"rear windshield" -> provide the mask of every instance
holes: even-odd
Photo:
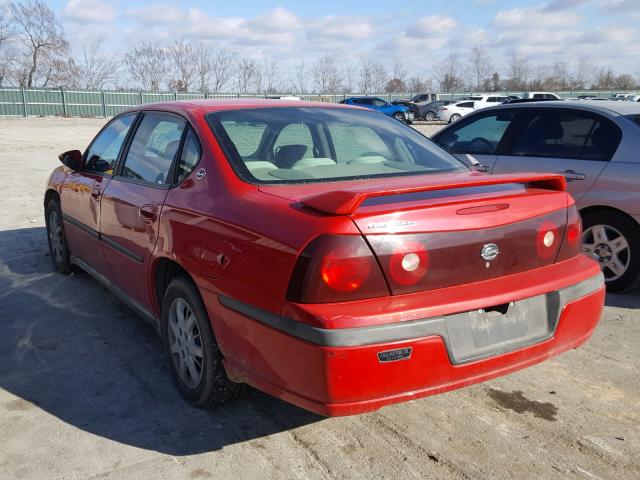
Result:
[[[342,108],[278,107],[226,111],[212,113],[207,116],[208,121],[237,174],[250,183],[299,183],[463,171],[468,168],[411,128],[396,120],[376,112]]]

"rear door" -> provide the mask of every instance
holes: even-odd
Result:
[[[147,273],[149,262],[157,242],[159,216],[174,175],[174,166],[186,125],[185,119],[176,115],[159,112],[144,112],[139,120],[136,130],[116,173],[103,194],[100,227],[112,281],[132,299],[145,308],[150,310],[151,302],[148,293]]]
[[[470,164],[468,154],[482,164],[490,168],[494,167],[497,157],[497,150],[503,138],[515,115],[514,110],[509,110],[488,112],[461,120],[450,127],[444,132],[435,136],[434,140],[442,147],[464,162]]]
[[[492,173],[502,173],[522,171],[550,172],[563,174],[567,181],[567,189],[578,202],[589,191],[617,149],[621,136],[620,130],[614,123],[599,115],[589,112],[573,109],[546,108],[525,110],[520,115],[509,136],[504,142]]]
[[[66,179],[61,192],[61,204],[67,239],[71,250],[74,254],[102,274],[106,273],[104,262],[103,247],[99,240],[98,232],[100,221],[101,207],[100,202],[101,196],[109,182],[128,133],[136,117],[136,112],[118,117],[107,124],[91,143],[84,156],[84,165],[81,170],[70,173]]]

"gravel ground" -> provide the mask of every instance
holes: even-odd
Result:
[[[197,410],[183,402],[173,387],[162,359],[160,341],[149,327],[87,275],[61,276],[52,272],[47,254],[41,198],[48,173],[57,165],[56,155],[66,149],[84,148],[105,121],[96,119],[0,119],[0,316],[0,479],[238,478],[361,479],[399,478],[442,479],[640,479],[640,295],[608,295],[605,314],[592,339],[583,347],[526,370],[487,383],[353,417],[324,419],[255,391],[225,408]],[[418,126],[429,135],[434,126]]]

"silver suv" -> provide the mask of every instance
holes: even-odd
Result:
[[[562,173],[567,180],[568,189],[574,196],[581,214],[584,228],[583,251],[600,262],[609,291],[624,291],[640,285],[640,104],[627,102],[552,101],[532,103],[506,104],[477,111],[438,132],[433,138],[435,142],[462,160],[472,164],[479,162],[492,174],[519,171],[552,172]]]

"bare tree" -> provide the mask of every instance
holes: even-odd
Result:
[[[223,49],[217,51],[211,58],[211,89],[213,93],[217,94],[223,91],[233,77],[236,72],[236,58],[234,54],[230,53]]]
[[[357,66],[353,63],[348,60],[344,62],[342,70],[342,91],[345,93],[353,93],[356,88],[356,80]]]
[[[359,81],[359,85],[361,92],[365,94],[382,92],[384,89],[388,80],[388,76],[384,66],[368,57],[362,57],[360,62]]]
[[[600,89],[613,89],[615,81],[614,75],[611,69],[603,67],[598,69],[594,77],[594,83],[593,87]]]
[[[322,94],[339,92],[340,81],[339,83],[339,73],[335,63],[334,59],[325,54],[314,63],[312,70],[312,74],[314,81],[316,90]]]
[[[473,46],[470,51],[468,61],[470,75],[474,84],[474,88],[478,91],[482,90],[487,80],[493,71],[494,67],[484,48],[477,46]]]
[[[547,88],[550,88],[554,90],[565,90],[570,87],[571,83],[571,77],[568,63],[564,61],[557,61],[552,65],[551,69],[552,73],[551,82],[548,82]]]
[[[88,43],[83,46],[82,55],[72,63],[73,76],[72,83],[79,88],[88,90],[91,89],[103,89],[108,85],[114,85],[120,69],[120,64],[116,56],[112,54],[101,53],[103,40],[100,38],[96,40]]]
[[[529,82],[529,87],[534,90],[557,89],[555,86],[557,82],[554,76],[549,77],[550,68],[547,64],[539,63],[531,67],[531,78]]]
[[[32,87],[39,83],[43,86],[47,86],[59,71],[64,62],[68,53],[68,44],[65,38],[62,26],[53,11],[43,2],[39,0],[32,0],[22,3],[11,2],[10,7],[11,16],[16,29],[16,34],[22,41],[24,50],[22,58],[23,71],[20,73],[21,83],[28,87]]]
[[[170,89],[180,92],[187,92],[192,90],[198,73],[199,53],[195,47],[190,43],[183,40],[176,40],[168,49],[167,54],[170,62],[174,77],[170,83]]]
[[[412,93],[427,92],[432,90],[432,79],[423,80],[416,76],[412,76],[407,80],[406,85],[407,91]]]
[[[397,93],[406,91],[406,84],[405,80],[406,76],[406,71],[399,60],[395,58],[391,71],[391,78],[387,80],[384,91],[390,93]]]
[[[295,65],[293,71],[292,86],[292,90],[296,93],[305,94],[307,90],[307,80],[305,68],[305,63],[303,59],[301,62]]]
[[[571,77],[570,86],[573,89],[582,89],[586,88],[587,81],[591,67],[590,57],[586,54],[582,54],[578,57],[578,61]]]
[[[14,56],[14,52],[8,43],[8,41],[14,33],[13,30],[13,23],[11,18],[4,9],[0,9],[0,87],[2,87],[9,76],[12,69],[12,65]]]
[[[259,74],[257,66],[255,61],[248,59],[241,59],[238,63],[236,70],[237,74],[236,80],[237,84],[238,92],[242,94],[246,94],[250,92],[255,82],[256,76]]]
[[[514,90],[525,90],[527,88],[531,74],[531,68],[527,56],[519,56],[514,55],[510,60],[508,67],[508,74],[509,78],[508,83],[509,89]]]
[[[167,52],[163,49],[150,43],[144,43],[139,47],[134,47],[130,52],[125,55],[125,61],[129,72],[133,80],[139,83],[144,90],[157,91],[163,86],[163,82],[166,78],[168,71]]]
[[[462,70],[456,53],[452,52],[444,59],[436,64],[434,68],[434,75],[436,80],[439,84],[441,90],[445,92],[450,92],[458,89],[462,89],[464,85],[464,80]]]
[[[261,73],[265,93],[278,93],[283,89],[282,84],[282,75],[278,64],[276,60],[265,60],[260,66]]]
[[[635,82],[633,76],[627,73],[619,75],[615,78],[614,85],[616,89],[626,90],[630,90],[635,86]]]

